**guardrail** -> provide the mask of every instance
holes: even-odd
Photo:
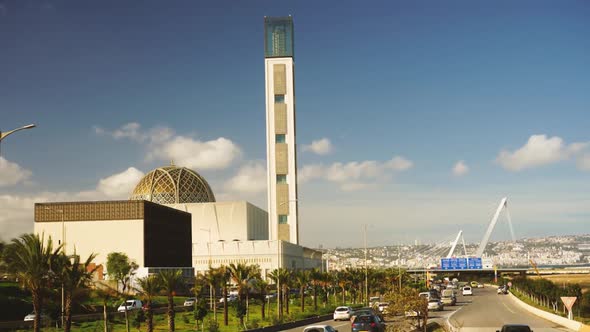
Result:
[[[551,313],[534,307],[522,301],[510,292],[508,293],[509,297],[517,304],[524,309],[535,315],[550,321],[568,328],[574,331],[582,331],[586,328],[589,326],[586,326],[580,322],[568,319],[564,317],[557,315]]]

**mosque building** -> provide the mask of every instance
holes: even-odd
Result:
[[[182,268],[186,275],[203,273],[213,267],[235,263],[256,264],[260,266],[263,277],[278,267],[293,269],[323,269],[322,252],[300,246],[298,211],[296,152],[293,41],[294,37],[292,17],[264,17],[267,145],[268,212],[246,201],[217,202],[211,188],[205,179],[194,170],[174,165],[154,169],[142,178],[127,201],[36,203],[34,232],[64,243],[67,255],[76,254],[85,257],[92,253],[98,254],[94,262],[105,266],[108,252],[124,252],[140,266],[139,275],[151,273],[163,268]]]

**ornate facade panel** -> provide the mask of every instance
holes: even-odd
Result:
[[[108,220],[119,220],[144,219],[144,201],[101,201],[97,202],[78,202],[56,203],[35,203],[35,222],[52,222],[71,221],[85,221]]]
[[[275,162],[276,174],[288,174],[288,153],[287,144],[283,143],[277,143],[275,146]]]
[[[289,184],[280,183],[278,184],[277,185],[277,195],[276,199],[277,205],[277,214],[280,215],[289,215]]]
[[[276,103],[275,106],[275,134],[287,134],[287,105],[283,103]]]
[[[274,95],[285,95],[286,93],[286,68],[285,64],[274,64],[273,67]]]
[[[290,241],[290,226],[287,224],[279,224],[278,226],[278,230],[279,240],[286,241]]]

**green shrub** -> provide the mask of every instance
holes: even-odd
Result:
[[[211,320],[208,320],[206,325],[205,327],[206,331],[211,332],[218,332],[219,330],[219,325],[216,321],[209,319]]]

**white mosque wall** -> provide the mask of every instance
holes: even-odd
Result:
[[[144,265],[144,246],[143,242],[144,228],[142,219],[135,219],[133,220],[111,220],[89,221],[68,221],[63,224],[65,232],[65,247],[67,255],[73,255],[75,250],[76,255],[79,255],[82,261],[86,260],[89,255],[93,253],[98,254],[93,262],[98,265],[102,264],[106,268],[107,255],[112,252],[121,252],[127,254],[128,257],[137,263],[140,267]],[[50,235],[55,245],[62,242],[62,222],[34,222],[34,234],[44,235],[46,242]]]
[[[323,271],[322,256],[320,252],[284,241],[274,241],[264,240],[262,241],[240,241],[201,243],[193,243],[193,266],[197,274],[206,272],[211,267],[215,268],[228,265],[241,263],[249,265],[259,265],[264,279],[273,270],[280,266],[291,270],[302,269],[309,269],[316,268]]]
[[[191,213],[192,223],[192,244],[224,241],[227,242],[233,241],[264,240],[268,240],[268,216],[267,212],[246,201],[235,201],[231,202],[192,203],[168,205],[177,209]]]

